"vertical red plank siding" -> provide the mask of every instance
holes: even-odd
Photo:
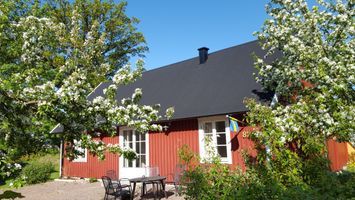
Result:
[[[254,157],[256,156],[256,151],[254,148],[254,143],[247,137],[252,130],[252,127],[251,127],[245,126],[247,127],[240,127],[240,131],[237,133],[235,132],[231,132],[231,142],[232,160],[232,164],[231,166],[233,170],[237,167],[245,171],[246,168],[244,160],[242,153],[245,151],[251,156]]]
[[[189,146],[191,150],[199,154],[198,119],[191,119],[187,120],[171,121],[167,132],[149,132],[149,165],[159,167],[160,174],[166,176],[170,179],[169,175],[174,173],[176,165],[179,164],[178,149],[185,144]],[[72,162],[64,158],[63,166],[62,170],[63,176],[76,177],[83,177],[87,178],[91,177],[100,178],[105,175],[107,170],[116,170],[116,173],[119,174],[119,158],[117,155],[106,153],[106,160],[100,161],[95,157],[89,154],[88,155],[87,162]],[[257,152],[254,148],[254,143],[247,137],[253,127],[240,127],[239,133],[231,132],[231,152],[232,160],[231,169],[238,167],[245,171],[246,168],[242,154],[243,151],[248,152],[250,156],[255,157]],[[327,141],[328,153],[328,157],[331,162],[331,169],[334,171],[340,170],[346,165],[348,158],[347,143],[339,143],[334,140]],[[115,144],[118,143],[118,136],[114,137],[103,137],[103,142]]]
[[[155,132],[149,133],[149,166],[157,166],[161,175],[166,176],[170,179],[169,174],[174,173],[176,165],[179,163],[178,153],[178,149],[185,144],[189,146],[194,152],[199,153],[198,127],[198,123],[197,119],[188,120],[174,121],[169,125],[169,129],[166,133],[162,132]]]
[[[328,154],[328,158],[330,161],[330,167],[332,171],[338,171],[342,169],[347,164],[348,160],[348,156],[347,143],[344,142],[340,143],[332,139],[331,139],[327,141]]]
[[[113,154],[109,153],[105,153],[106,157],[107,158],[103,161],[98,160],[98,158],[88,153],[87,162],[74,162],[67,160],[69,159],[64,158],[63,162],[63,166],[62,170],[63,176],[70,177],[96,178],[100,178],[104,175],[106,175],[106,171],[111,170],[115,170],[117,175],[118,173],[119,175],[118,168],[119,170],[118,163],[118,155]],[[102,140],[103,142],[108,143],[114,144],[118,143],[118,136],[114,136],[116,137],[103,137]]]

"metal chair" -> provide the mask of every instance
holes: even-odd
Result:
[[[146,192],[146,186],[148,185],[152,185],[153,190],[154,194],[154,197],[157,198],[157,193],[159,189],[160,182],[152,181],[146,181],[142,183],[142,194],[143,196]],[[150,177],[159,176],[159,168],[157,167],[145,167],[145,175],[146,177]]]
[[[110,179],[116,181],[114,180],[118,180],[118,177],[115,170],[110,170],[106,171],[106,176],[110,178]]]
[[[181,179],[183,175],[186,170],[186,165],[185,165],[180,164],[176,165],[174,173],[170,173],[168,176],[168,181],[164,182],[168,184],[172,184],[174,185],[176,196],[177,194],[180,195],[181,193]]]
[[[129,179],[125,178],[118,179],[118,177],[115,170],[109,170],[106,172],[106,176],[110,178],[112,182],[114,188],[119,187],[124,188],[128,188],[131,194],[132,190],[131,185]]]
[[[104,200],[107,200],[109,196],[111,196],[115,197],[115,200],[117,197],[121,197],[119,198],[122,199],[125,197],[132,195],[130,191],[124,190],[122,190],[122,186],[121,188],[119,183],[118,182],[117,186],[114,186],[111,179],[110,178],[106,176],[102,176],[102,180],[105,190],[105,195]]]

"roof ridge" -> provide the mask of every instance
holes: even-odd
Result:
[[[172,67],[170,66],[174,65],[184,62],[189,61],[195,59],[199,58],[197,57],[199,56],[197,56],[184,60],[169,64],[163,66],[148,70],[143,72],[143,74],[145,73],[154,71],[169,67]],[[208,55],[216,54],[217,53],[221,53],[219,52],[234,48],[250,44],[251,43],[259,41],[258,39],[250,41],[240,44],[234,45],[234,46],[222,49],[209,53]]]

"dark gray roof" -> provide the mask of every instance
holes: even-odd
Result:
[[[131,84],[118,88],[118,101],[125,97],[130,97],[136,88],[142,88],[143,94],[141,103],[147,105],[160,104],[162,117],[166,108],[173,106],[175,109],[175,113],[172,119],[178,119],[234,113],[247,111],[243,101],[245,97],[252,97],[264,102],[271,99],[272,93],[262,91],[261,87],[255,80],[253,73],[256,71],[253,65],[254,61],[253,57],[254,53],[262,58],[266,53],[260,48],[258,40],[250,42],[208,54],[208,60],[203,64],[199,64],[199,57],[197,57],[163,67],[147,71],[143,73],[142,78]],[[103,96],[103,89],[109,86],[111,82],[107,82],[99,85],[88,97],[89,101],[98,96]],[[271,56],[266,60],[270,61],[276,58]]]
[[[257,40],[247,43],[208,54],[208,60],[203,64],[199,64],[199,58],[197,57],[156,69],[150,70],[143,73],[142,78],[131,84],[118,88],[118,101],[124,97],[130,97],[136,88],[142,88],[143,93],[142,104],[161,104],[163,111],[172,105],[175,109],[174,119],[187,118],[239,112],[247,111],[242,101],[246,97],[252,97],[256,98],[260,101],[268,101],[272,94],[263,92],[260,85],[256,83],[253,74],[256,71],[253,66],[254,61],[253,57],[253,53],[259,56],[264,56],[265,52],[261,50]],[[90,100],[99,95],[103,95],[102,90],[109,86],[110,82],[102,84],[88,97]]]

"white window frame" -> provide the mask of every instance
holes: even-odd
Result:
[[[133,167],[125,167],[123,166],[124,160],[123,156],[120,156],[119,160],[120,166],[120,168],[133,168],[131,169],[138,168],[144,168],[148,166],[149,166],[149,134],[147,133],[145,133],[146,153],[146,163],[145,167],[136,167],[136,160],[133,161],[132,166],[135,166]],[[119,144],[123,147],[124,144],[123,143],[124,138],[123,137],[123,131],[132,130],[133,135],[132,138],[135,142],[136,140],[135,136],[136,130],[133,128],[132,128],[124,126],[119,128]]]
[[[218,155],[217,150],[217,136],[216,129],[215,125],[217,121],[224,121],[225,123],[226,142],[227,150],[227,158],[221,158],[221,162],[227,164],[232,164],[231,140],[230,133],[229,122],[228,118],[224,115],[222,116],[218,116],[208,117],[198,118],[199,136],[199,151],[201,159],[201,163],[202,163],[204,158],[208,158],[207,157],[205,150],[205,144],[204,140],[205,136],[203,124],[207,122],[211,122],[212,124],[213,144],[214,145],[216,154]]]
[[[79,146],[81,142],[76,140],[74,140],[74,148],[78,151],[84,151],[84,156],[79,155],[77,158],[73,159],[72,163],[73,162],[87,162],[87,150],[86,148],[84,149],[78,146],[75,145],[79,144]]]

